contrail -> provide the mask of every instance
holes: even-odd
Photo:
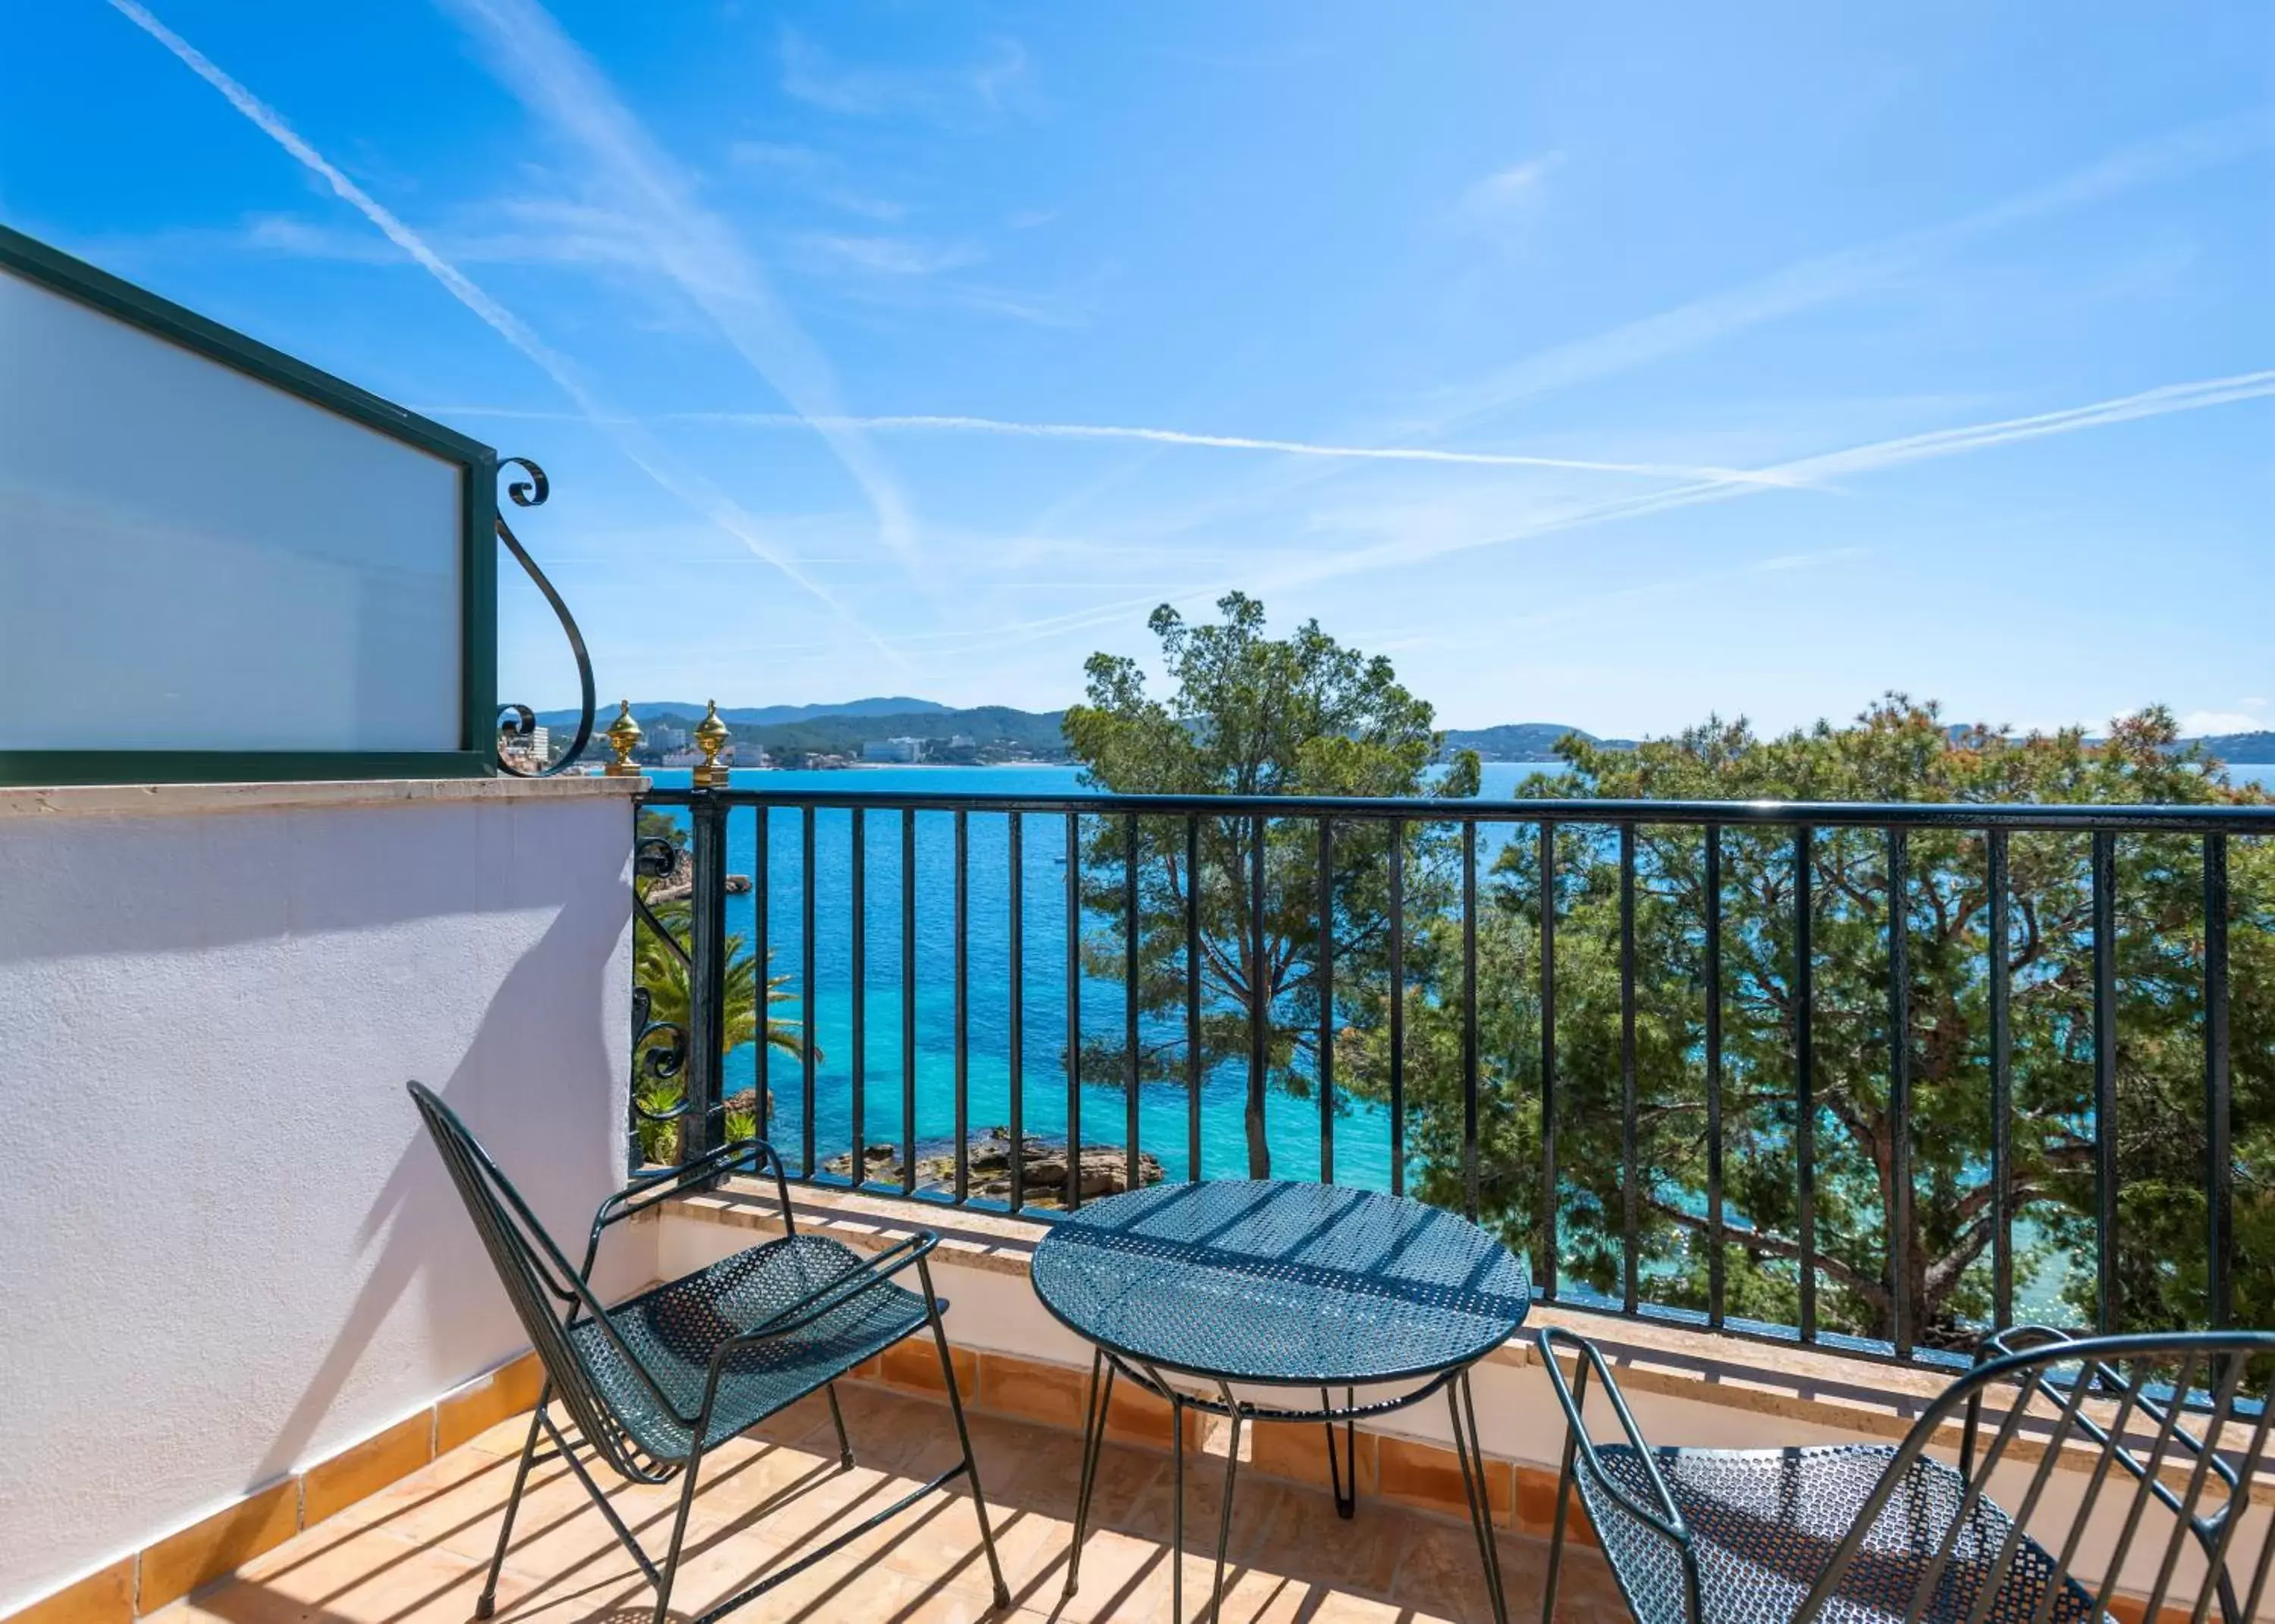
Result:
[[[1887,440],[1783,462],[1762,472],[1808,485],[1828,479],[2113,424],[2275,396],[2275,368],[2165,386],[2072,408]],[[1394,541],[1328,555],[1282,573],[1263,588],[1309,584],[1505,544],[1552,533],[1759,493],[1766,486],[1710,480],[1669,491],[1640,495],[1553,514],[1511,533],[1422,543]]]
[[[115,8],[215,89],[244,116],[354,208],[476,315],[544,372],[577,406],[583,419],[604,429],[626,456],[662,488],[707,517],[827,606],[881,650],[899,661],[899,653],[850,612],[839,600],[767,542],[747,515],[707,480],[678,471],[634,420],[607,410],[578,377],[572,365],[545,344],[526,324],[440,255],[419,235],[348,178],[290,126],[281,116],[134,0],[110,0]]]
[[[949,431],[1024,437],[1138,442],[1174,446],[1281,453],[1312,457],[1484,466],[1533,467],[1675,479],[1789,485],[1798,482],[1770,472],[1687,465],[1575,458],[1509,453],[1469,452],[1413,447],[1369,447],[1138,427],[1017,421],[965,415],[904,414],[808,419],[777,413],[686,412],[665,414],[669,421],[737,423],[755,427],[828,426],[873,431]]]
[[[762,427],[971,433],[1020,437],[1137,442],[1173,446],[1269,452],[1323,458],[1480,466],[1532,467],[1679,480],[1794,487],[1804,481],[1777,472],[1678,464],[1644,463],[1507,453],[1455,451],[1426,448],[1355,446],[1265,437],[1206,434],[1154,427],[1021,421],[950,414],[805,415],[768,412],[680,412],[657,414],[654,421],[710,423]],[[543,418],[553,414],[515,408],[465,404],[431,408],[435,412],[510,419]]]
[[[537,0],[441,0],[478,42],[490,44],[503,61],[489,64],[500,84],[538,117],[580,148],[617,211],[637,224],[656,267],[707,315],[733,348],[790,404],[803,424],[820,434],[872,505],[883,542],[913,572],[923,563],[915,519],[897,484],[843,412],[836,380],[828,359],[775,295],[758,262],[744,250],[726,222],[699,203],[690,183],[616,92],[607,77]]]

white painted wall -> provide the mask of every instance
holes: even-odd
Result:
[[[391,1424],[526,1344],[403,1088],[416,1076],[456,1106],[565,1243],[579,1243],[593,1205],[622,1178],[625,1139],[631,781],[0,791],[0,1613]],[[649,1279],[653,1258],[616,1258],[611,1286]]]

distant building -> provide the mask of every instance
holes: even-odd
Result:
[[[659,764],[667,767],[691,767],[703,765],[705,759],[701,751],[693,747],[665,752]],[[731,739],[721,750],[718,759],[722,764],[733,764],[737,755],[737,745]]]
[[[862,746],[862,758],[865,762],[916,763],[923,760],[925,741],[917,737],[899,736],[888,739],[868,741]]]
[[[660,752],[684,749],[689,744],[689,731],[684,728],[660,722],[654,725],[646,731],[646,742]]]
[[[964,734],[956,734],[949,740],[949,748],[956,751],[965,751],[976,749],[978,742],[973,736]]]
[[[542,769],[550,761],[550,735],[548,727],[538,725],[526,734],[518,734],[501,744],[501,754],[516,767],[525,771]]]

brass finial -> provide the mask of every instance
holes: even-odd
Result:
[[[729,781],[729,769],[718,763],[717,757],[731,738],[729,730],[718,715],[716,702],[709,701],[706,716],[692,732],[692,739],[705,758],[702,765],[693,769],[692,782],[695,788],[727,787]]]
[[[605,767],[605,774],[611,776],[639,776],[642,770],[630,761],[631,753],[643,742],[643,731],[631,713],[629,699],[620,701],[620,713],[610,723],[604,735],[616,759]]]

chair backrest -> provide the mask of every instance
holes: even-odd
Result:
[[[407,1086],[550,1382],[552,1392],[568,1409],[581,1432],[616,1469],[627,1476],[652,1482],[669,1474],[642,1456],[594,1380],[594,1372],[568,1332],[582,1317],[609,1340],[624,1365],[649,1389],[657,1405],[669,1405],[630,1348],[624,1347],[580,1272],[573,1268],[503,1172],[447,1104],[416,1080]]]
[[[1940,1540],[1914,1585],[1906,1620],[1962,1620],[1968,1624],[2039,1624],[2076,1615],[2089,1596],[2096,1620],[2107,1613],[2122,1577],[2149,1596],[2142,1618],[2205,1624],[2216,1602],[2223,1624],[2244,1624],[2265,1604],[2275,1550],[2275,1462],[2270,1462],[2271,1378],[2275,1378],[2275,1332],[2166,1333],[2074,1340],[2045,1327],[2022,1327],[1986,1341],[1977,1368],[1954,1384],[1922,1415],[1795,1619],[1809,1621],[1858,1565],[1874,1562],[1875,1528],[1931,1445],[1948,1443],[1947,1424],[1960,1419],[1959,1472],[1963,1484],[1955,1507],[1936,1504],[1928,1533]],[[1977,1512],[1985,1499],[2008,1515],[2010,1528]],[[2081,1558],[2102,1575],[2089,1584],[2074,1577]],[[2001,1497],[1989,1495],[1991,1477],[2004,1466]],[[2036,1559],[2023,1548],[2027,1537],[2046,1554]]]

